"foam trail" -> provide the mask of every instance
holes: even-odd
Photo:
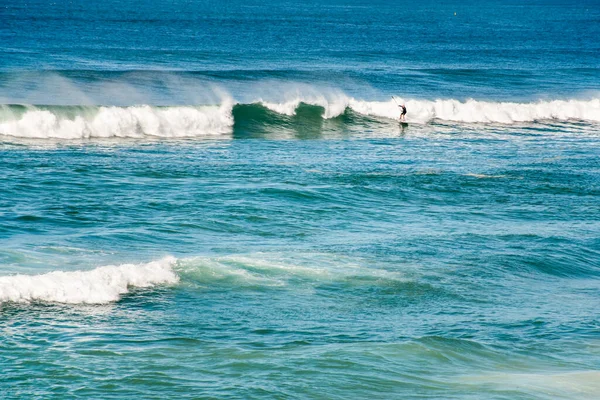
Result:
[[[333,282],[340,282],[353,285],[384,285],[410,282],[404,276],[396,272],[364,266],[349,259],[331,258],[327,255],[311,254],[309,258],[304,259],[299,255],[295,255],[294,261],[274,254],[268,255],[260,253],[258,254],[228,256],[213,258],[200,257],[181,260],[178,264],[178,272],[183,281],[209,286],[224,284],[234,287],[270,287],[277,286],[304,287]]]
[[[501,387],[504,389],[512,389],[525,388],[534,392],[542,392],[551,398],[580,399],[598,399],[597,395],[600,391],[600,372],[596,370],[583,370],[579,371],[556,373],[501,373],[473,376],[464,376],[459,379],[467,384],[482,385],[492,385]]]
[[[87,271],[55,271],[41,275],[17,275],[0,277],[0,302],[22,302],[41,301],[74,304],[101,304],[119,300],[122,295],[128,293],[130,287],[148,287],[160,284],[172,284],[178,282],[179,278],[173,270],[176,261],[175,257],[167,257],[160,260],[144,264],[126,264],[118,266],[105,266]]]
[[[0,134],[14,137],[42,139],[46,138],[63,139],[107,138],[180,137],[193,137],[231,133],[233,124],[232,103],[228,101],[219,106],[187,107],[170,107],[160,108],[147,106],[117,107],[99,107],[70,118],[52,110],[29,107],[26,112],[19,117],[5,118],[0,123]],[[2,110],[4,115],[11,112],[4,107]]]

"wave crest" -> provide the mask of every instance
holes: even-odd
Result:
[[[372,101],[360,100],[340,94],[326,96],[299,96],[278,103],[260,100],[247,104],[235,104],[229,99],[220,105],[198,106],[153,107],[148,105],[124,107],[16,106],[8,105],[0,106],[0,135],[22,138],[45,139],[130,138],[156,137],[162,138],[198,137],[233,134],[236,126],[244,127],[248,121],[260,120],[262,124],[276,126],[282,122],[281,118],[293,117],[302,106],[317,107],[314,115],[318,118],[330,119],[341,116],[349,110],[356,115],[379,119],[383,122],[398,119],[399,113],[398,105],[393,101]],[[595,123],[600,122],[600,99],[585,100],[560,100],[525,103],[446,100],[406,100],[400,99],[408,108],[407,122],[425,124],[435,121],[463,123],[501,124],[528,123],[551,120],[565,122],[575,120]],[[265,109],[278,115],[265,114]],[[353,119],[345,122],[352,123],[357,120]]]
[[[427,123],[436,120],[463,123],[491,123],[508,124],[549,120],[567,121],[574,120],[600,121],[600,99],[594,99],[589,101],[571,100],[542,101],[529,103],[501,102],[489,102],[473,100],[461,101],[451,99],[430,101],[422,100],[406,100],[405,103],[408,110],[407,119],[412,122]],[[382,102],[368,102],[351,99],[348,106],[358,114],[394,119],[398,117],[398,108],[394,101]]]
[[[167,257],[163,259],[145,264],[126,264],[118,266],[105,266],[87,271],[55,271],[40,275],[17,275],[0,277],[0,302],[22,302],[41,301],[74,304],[100,304],[116,301],[132,287],[148,287],[160,284],[172,284],[178,282],[179,278],[173,269],[176,261],[175,257]]]
[[[57,110],[41,109],[34,107],[27,107],[23,115],[17,116],[5,106],[2,113],[4,121],[0,123],[0,134],[16,137],[40,139],[44,138],[65,139],[107,138],[178,137],[190,137],[225,134],[230,132],[233,125],[232,103],[225,103],[219,106],[185,107],[152,107],[147,105],[126,107],[101,107],[93,109],[83,109],[73,117],[62,115]]]

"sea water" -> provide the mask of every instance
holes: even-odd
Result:
[[[88,1],[54,2],[33,0],[0,3],[0,392],[3,398],[275,398],[596,399],[600,390],[600,7],[597,1],[427,1],[417,2],[363,1]],[[398,124],[398,103],[406,103],[408,125]]]

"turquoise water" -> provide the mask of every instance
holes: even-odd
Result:
[[[319,398],[595,399],[600,391],[600,160],[600,124],[598,22],[600,10],[595,2],[461,3],[406,5],[355,2],[295,3],[129,2],[94,5],[76,1],[68,5],[33,2],[0,8],[0,147],[0,390],[5,398]],[[390,95],[408,104],[407,127],[397,124],[398,109]]]

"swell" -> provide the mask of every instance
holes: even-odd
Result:
[[[351,124],[374,120],[386,123],[397,121],[399,112],[395,101],[372,101],[360,100],[340,94],[324,96],[297,97],[286,101],[270,101],[259,99],[250,103],[236,103],[228,98],[217,105],[187,106],[161,106],[140,105],[124,107],[112,106],[60,106],[0,105],[0,135],[20,138],[41,139],[132,138],[156,137],[161,138],[197,137],[233,134],[235,129],[250,129],[258,124],[275,128],[302,125],[320,125],[324,119],[342,119],[344,123]],[[408,107],[407,123],[424,124],[435,122],[494,124],[533,124],[545,121],[582,121],[588,123],[600,123],[600,99],[584,100],[557,100],[525,103],[446,100],[397,100]]]

